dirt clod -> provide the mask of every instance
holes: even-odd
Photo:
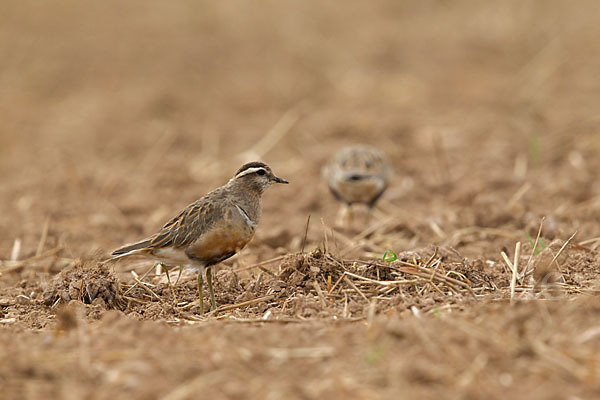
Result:
[[[52,306],[61,303],[67,303],[73,300],[80,301],[87,304],[96,304],[99,299],[105,304],[107,308],[117,308],[122,307],[122,301],[120,297],[120,290],[118,277],[104,265],[98,263],[91,266],[82,263],[69,270],[63,271],[56,276],[50,283],[43,295],[45,305]]]

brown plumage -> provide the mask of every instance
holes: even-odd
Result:
[[[199,290],[201,293],[201,276],[205,268],[213,309],[215,306],[210,267],[234,255],[252,239],[261,217],[261,198],[264,191],[274,183],[288,183],[287,181],[274,175],[269,166],[260,162],[252,162],[242,166],[228,183],[214,190],[185,208],[153,235],[139,242],[122,247],[113,252],[113,259],[134,255],[146,256],[166,265],[180,265],[199,269]]]

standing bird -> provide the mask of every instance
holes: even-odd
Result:
[[[352,145],[343,148],[337,152],[331,160],[323,169],[323,175],[334,197],[343,204],[338,218],[340,223],[344,225],[349,225],[353,218],[352,205],[357,204],[365,204],[370,211],[387,187],[391,173],[391,169],[385,155],[374,147],[366,145]]]
[[[253,237],[261,216],[261,196],[274,183],[289,183],[284,179],[275,176],[269,166],[261,162],[250,162],[242,166],[228,183],[210,192],[185,208],[174,218],[164,225],[160,231],[150,237],[139,242],[122,247],[112,253],[114,259],[132,255],[140,255],[152,258],[166,265],[179,265],[199,269],[198,278],[198,288],[201,313],[204,313],[202,286],[202,275],[205,270],[212,310],[217,309],[213,288],[211,267],[232,256],[242,249]]]

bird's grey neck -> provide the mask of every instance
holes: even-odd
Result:
[[[231,180],[228,185],[232,193],[236,193],[234,200],[237,205],[243,209],[243,210],[253,222],[258,223],[261,216],[261,199],[263,191],[253,187],[249,187],[248,185]]]
[[[261,201],[260,197],[255,198],[249,197],[237,199],[236,203],[244,212],[253,223],[258,224],[262,213],[261,206]]]
[[[255,182],[248,181],[241,179],[232,179],[228,182],[227,186],[231,187],[234,191],[251,195],[256,196],[260,198],[267,188]]]

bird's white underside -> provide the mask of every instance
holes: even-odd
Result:
[[[154,254],[150,255],[142,253],[142,249],[137,249],[114,257],[110,260],[115,260],[129,256],[141,256],[152,259],[167,266],[177,266],[181,265],[196,271],[204,270],[204,265],[200,262],[195,261],[190,259],[183,251],[170,248],[154,249]]]

